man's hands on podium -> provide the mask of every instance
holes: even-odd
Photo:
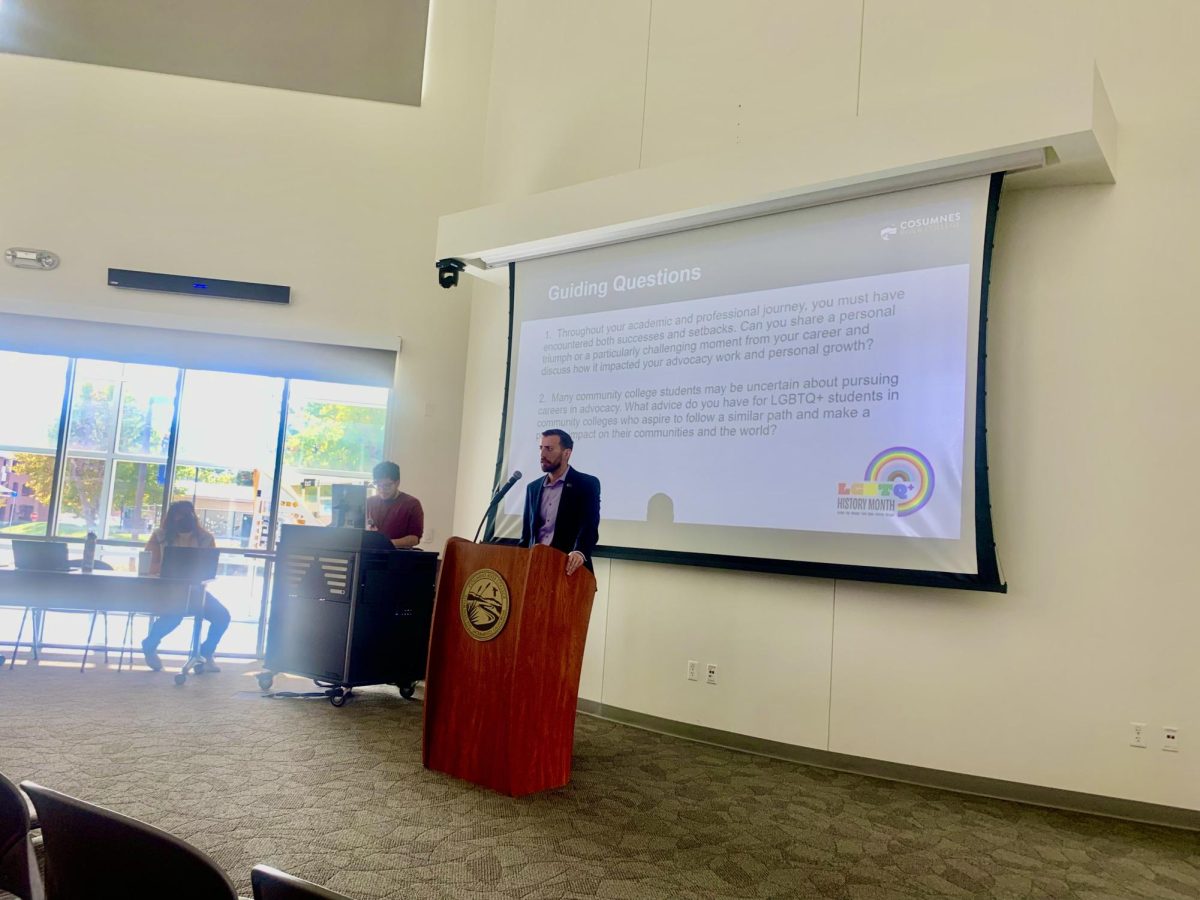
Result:
[[[568,556],[566,568],[566,575],[570,576],[586,562],[585,555],[578,551],[572,551]]]
[[[409,549],[417,546],[420,541],[420,536],[416,535],[409,535],[404,537],[392,540],[391,542],[396,549]]]

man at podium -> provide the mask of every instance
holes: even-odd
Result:
[[[597,543],[600,514],[600,481],[593,476],[580,472],[568,465],[574,445],[571,436],[560,428],[542,432],[540,440],[540,463],[544,476],[529,483],[524,509],[521,546],[529,547],[536,543],[544,544],[569,554],[565,574],[570,575],[583,565],[592,570],[592,554]]]
[[[374,466],[372,474],[376,495],[368,499],[366,511],[368,530],[378,531],[388,538],[396,549],[414,548],[421,540],[424,522],[423,509],[419,500],[413,496],[399,491],[400,477],[399,467],[395,462],[385,461]]]

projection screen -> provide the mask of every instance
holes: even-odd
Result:
[[[993,541],[986,466],[984,394],[987,274],[1001,175],[996,174],[780,213],[513,264],[508,380],[496,482],[520,468],[526,482],[539,475],[537,444],[542,430],[562,427],[576,440],[571,466],[597,476],[603,485],[599,556],[1002,591]],[[506,497],[492,524],[496,539],[519,537],[524,493],[520,485]]]

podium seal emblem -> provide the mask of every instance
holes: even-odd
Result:
[[[460,596],[460,615],[464,628],[473,639],[483,642],[494,639],[503,629],[508,619],[510,608],[510,594],[506,583],[498,572],[488,567],[476,571],[469,576]]]

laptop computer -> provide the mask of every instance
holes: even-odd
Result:
[[[65,542],[55,541],[43,541],[12,539],[14,568],[19,569],[45,571],[68,571],[71,567],[68,560],[68,546]]]
[[[201,548],[168,546],[164,548],[160,576],[164,578],[178,579],[197,583],[214,579],[219,559],[219,550],[215,548]]]
[[[281,526],[280,545],[291,550],[332,550],[354,552],[360,550],[394,550],[391,542],[383,533],[353,528],[344,528],[290,525],[285,524]]]

